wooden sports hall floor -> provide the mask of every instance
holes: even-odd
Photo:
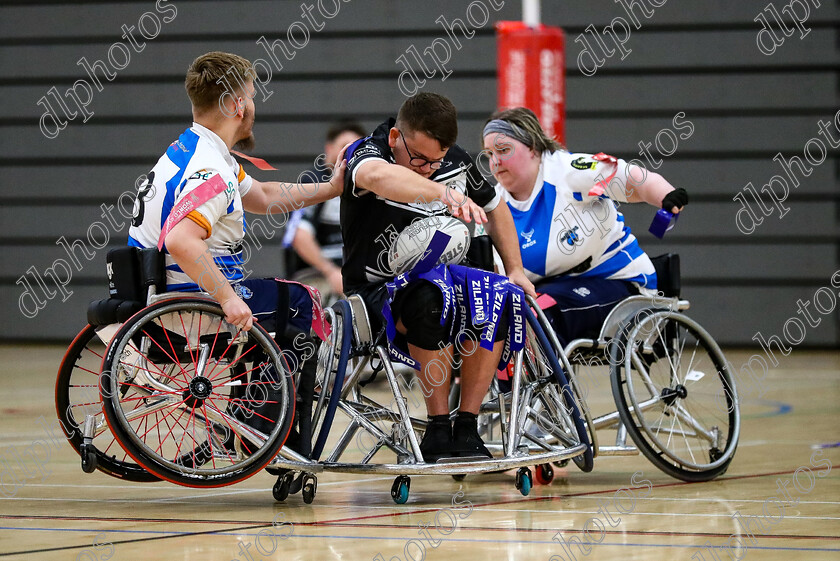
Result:
[[[392,477],[322,474],[314,505],[305,505],[298,494],[279,505],[271,498],[272,477],[263,472],[243,483],[222,489],[196,490],[164,483],[132,484],[80,470],[78,457],[64,441],[51,440],[39,418],[48,418],[53,436],[58,432],[53,406],[53,378],[64,349],[59,347],[0,345],[3,389],[0,395],[0,488],[0,557],[39,560],[293,560],[467,560],[675,559],[686,560],[813,560],[840,559],[840,353],[795,351],[767,375],[763,393],[744,396],[740,447],[727,474],[711,483],[685,484],[658,472],[644,457],[597,458],[593,473],[582,473],[572,465],[549,486],[537,485],[527,498],[515,490],[511,474],[470,477],[460,484],[447,477],[413,477],[409,503],[395,506],[389,494]],[[42,471],[28,477],[13,457],[36,441],[47,441],[49,454],[39,447]],[[610,400],[608,380],[604,381],[589,403],[605,406]],[[729,352],[728,359],[741,366],[750,354]],[[736,512],[747,518],[748,530],[732,518]]]

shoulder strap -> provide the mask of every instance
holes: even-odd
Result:
[[[157,246],[158,250],[162,250],[166,236],[172,229],[179,222],[191,212],[202,205],[206,202],[227,189],[227,185],[220,175],[218,174],[200,185],[186,196],[176,205],[173,208],[162,227]]]

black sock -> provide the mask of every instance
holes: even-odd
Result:
[[[428,417],[429,424],[450,424],[450,418],[448,414],[443,415],[434,415]]]
[[[477,420],[477,415],[472,413],[460,411],[458,411],[455,422],[468,423],[475,424]]]

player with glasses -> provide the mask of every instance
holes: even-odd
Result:
[[[478,171],[470,155],[456,144],[458,131],[456,110],[449,99],[437,94],[424,92],[405,100],[397,115],[379,125],[372,134],[348,147],[345,186],[341,199],[341,220],[345,259],[342,269],[345,294],[359,294],[367,305],[374,333],[379,333],[386,321],[382,310],[388,300],[397,341],[402,338],[412,359],[419,364],[417,375],[423,388],[429,419],[420,448],[426,463],[452,457],[490,457],[477,431],[476,415],[496,371],[509,331],[504,313],[488,349],[480,346],[475,338],[464,343],[472,349],[464,355],[461,373],[461,402],[455,418],[451,420],[448,400],[451,369],[451,333],[453,314],[449,314],[440,288],[427,280],[415,280],[396,291],[392,300],[385,286],[396,277],[386,259],[393,240],[405,229],[418,220],[434,216],[450,216],[485,225],[505,265],[511,283],[534,295],[533,286],[524,274],[510,211]],[[428,366],[434,361],[441,365],[442,373]]]
[[[398,129],[398,131],[408,154],[410,158],[409,163],[412,167],[421,168],[427,164],[432,170],[439,170],[444,162],[444,159],[434,160],[430,160],[424,157],[413,154],[409,148],[404,135],[402,131]]]

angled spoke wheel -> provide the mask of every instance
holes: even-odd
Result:
[[[116,335],[106,351],[101,382],[104,411],[111,430],[128,453],[142,466],[162,478],[181,485],[204,487],[228,485],[250,477],[272,460],[287,438],[294,413],[294,383],[274,341],[258,324],[246,333],[227,323],[219,305],[199,298],[160,302],[140,312],[128,321]]]
[[[612,384],[614,396],[622,422],[641,451],[658,467],[673,477],[687,481],[705,481],[723,474],[734,456],[739,434],[740,420],[736,388],[726,361],[717,344],[701,326],[683,314],[666,310],[647,309],[637,314],[618,334],[617,343],[612,346]]]

